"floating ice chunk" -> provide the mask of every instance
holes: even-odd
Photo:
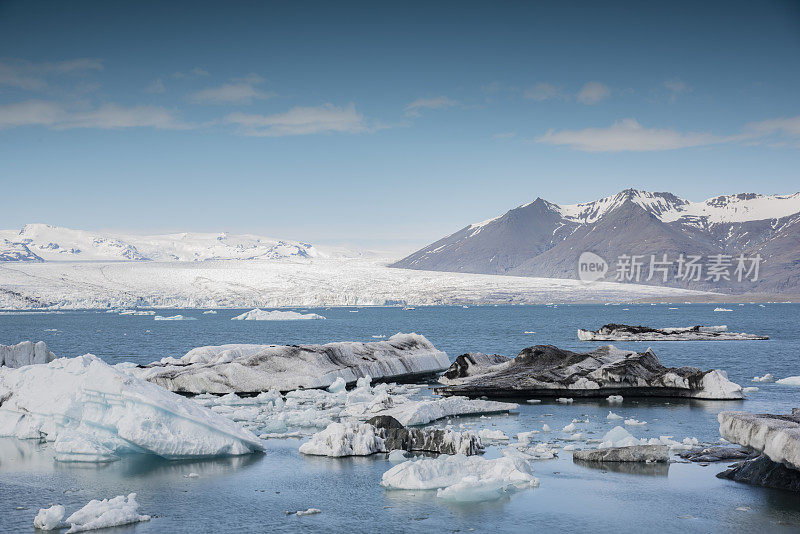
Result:
[[[218,313],[214,310],[207,310],[202,313],[204,314],[216,314]]]
[[[189,393],[257,393],[273,389],[283,391],[329,387],[339,376],[349,384],[366,375],[377,378],[392,378],[434,373],[445,369],[450,363],[445,353],[436,349],[424,336],[413,334],[397,334],[388,339],[369,343],[351,342],[289,346],[236,344],[195,348],[179,359],[165,358],[135,371],[136,375],[173,391]]]
[[[743,395],[741,386],[729,380],[725,371],[721,370],[711,370],[705,374],[700,382],[700,390],[693,395],[694,398],[705,399],[741,399]]]
[[[785,378],[776,380],[775,382],[776,384],[796,386],[800,386],[800,376],[791,376]]]
[[[648,423],[645,421],[640,421],[634,418],[624,419],[624,424],[630,426],[644,426]]]
[[[529,404],[539,404],[541,403],[541,399],[528,399],[526,402]]]
[[[394,450],[389,453],[388,459],[391,463],[395,464],[403,462],[407,460],[406,452],[398,449],[399,450]]]
[[[0,398],[4,399],[0,408],[0,436],[14,436],[20,438],[44,438],[55,443],[56,457],[66,460],[108,461],[112,455],[127,453],[152,453],[169,459],[244,454],[263,449],[263,445],[257,437],[230,420],[215,413],[196,402],[134,377],[104,362],[96,356],[88,354],[75,358],[61,358],[44,365],[35,365],[14,369],[0,368]]]
[[[16,368],[28,365],[48,363],[56,358],[55,354],[48,350],[45,342],[41,341],[34,343],[30,341],[25,341],[14,345],[0,345],[0,366]]]
[[[623,417],[611,411],[610,410],[608,414],[606,417],[607,420],[619,420],[623,419]]]
[[[144,316],[150,316],[155,315],[155,311],[149,310],[123,310],[119,312],[119,315]]]
[[[551,430],[550,426],[547,424],[543,424],[542,427],[542,431],[545,432],[550,432]]]
[[[528,446],[519,442],[518,444],[513,444],[501,450],[501,454],[504,456],[517,457],[526,460],[542,460],[557,458],[557,447],[553,447],[548,443],[539,443],[533,446]]]
[[[563,447],[564,452],[565,451],[574,451],[576,448],[577,447],[573,444],[569,444]]]
[[[533,475],[533,470],[530,463],[518,457],[508,456],[490,460],[477,456],[457,455],[406,461],[391,468],[382,476],[381,485],[387,488],[413,490],[438,489],[437,497],[447,500],[466,501],[491,500],[499,497],[511,490],[537,486],[539,481]]]
[[[732,312],[733,310],[731,309],[718,307],[713,310],[715,312]]]
[[[293,514],[299,516],[315,515],[321,513],[321,509],[311,508],[306,509],[308,510],[298,511]]]
[[[747,394],[748,393],[755,393],[759,391],[759,388],[757,387],[744,387],[742,391]]]
[[[322,320],[326,319],[324,316],[312,313],[304,314],[292,311],[282,311],[278,310],[272,311],[267,311],[256,308],[232,318],[231,320],[247,320],[270,321],[308,320]]]
[[[764,376],[760,377],[755,377],[751,380],[754,382],[761,383],[767,383],[774,382],[775,380],[774,376],[770,373],[766,373]]]
[[[156,315],[153,320],[160,321],[182,321],[197,320],[193,317],[189,317],[179,314],[172,316],[164,316]]]
[[[520,444],[525,445],[529,444],[534,439],[534,435],[540,433],[536,429],[531,431],[518,433],[516,436],[517,439]]]
[[[346,390],[346,384],[345,380],[341,377],[337,377],[331,385],[326,390],[332,393],[335,393]]]
[[[118,526],[150,520],[150,516],[138,514],[139,505],[136,501],[136,493],[131,493],[126,497],[121,495],[111,499],[93,500],[67,518],[66,522],[71,525],[66,534]]]
[[[605,434],[602,439],[604,440],[598,445],[598,448],[620,447],[644,444],[625,429],[619,426],[616,426]]]
[[[571,423],[567,425],[561,429],[566,432],[574,432],[577,428],[575,424],[573,423]]]
[[[65,508],[61,505],[54,505],[45,509],[40,509],[35,518],[33,524],[34,528],[41,530],[53,530],[60,529],[68,525],[64,523],[63,519],[65,515]]]
[[[567,398],[559,397],[561,398],[557,398],[556,401],[558,403],[565,404],[569,404],[573,403],[573,399],[571,398]]]
[[[508,441],[509,437],[501,430],[493,430],[484,428],[478,431],[478,436],[481,440],[496,441]]]
[[[611,395],[606,398],[606,399],[608,403],[615,404],[622,403],[624,398],[620,395]]]
[[[393,417],[405,426],[423,425],[442,418],[463,415],[472,415],[486,413],[497,413],[506,412],[518,408],[517,404],[493,401],[471,399],[459,396],[454,396],[435,400],[409,401],[392,408],[375,413],[374,415],[388,415]]]
[[[379,452],[386,452],[384,441],[379,435],[376,428],[372,425],[361,423],[331,423],[326,429],[315,434],[311,440],[301,445],[299,451],[303,454],[335,457],[352,456],[367,456]]]

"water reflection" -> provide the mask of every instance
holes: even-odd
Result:
[[[654,476],[668,476],[670,464],[659,462],[655,463],[637,462],[612,462],[590,461],[574,460],[575,464],[585,468],[601,470],[603,471],[635,475]]]

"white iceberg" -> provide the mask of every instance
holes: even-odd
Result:
[[[731,309],[718,307],[713,310],[715,312],[730,312],[734,311]]]
[[[628,426],[643,426],[647,425],[647,421],[640,421],[634,418],[624,419],[624,424]]]
[[[40,509],[35,518],[34,519],[33,525],[35,529],[44,530],[54,530],[63,528],[67,526],[64,522],[63,519],[65,515],[65,507],[61,505],[54,505],[45,509]]]
[[[752,379],[752,382],[763,383],[770,383],[775,381],[775,379],[773,375],[769,373],[767,373],[761,377],[757,377],[757,376]]]
[[[343,342],[320,345],[296,345],[290,346],[237,344],[200,347],[192,350],[179,359],[167,358],[132,371],[138,376],[173,391],[196,394],[203,393],[224,394],[234,392],[256,393],[272,390],[288,391],[292,390],[330,387],[339,377],[349,384],[364,376],[382,379],[423,375],[438,372],[451,365],[446,354],[438,350],[424,336],[413,334],[395,334],[386,340],[365,343],[357,342]]]
[[[492,441],[508,441],[509,437],[503,431],[498,429],[494,430],[484,428],[478,431],[478,436],[481,440]]]
[[[189,317],[179,314],[171,316],[164,316],[156,315],[153,320],[160,321],[186,321],[197,320],[193,317]]]
[[[314,435],[311,440],[301,445],[299,451],[303,454],[335,457],[352,456],[367,456],[379,452],[386,452],[384,441],[378,434],[377,430],[373,425],[362,423],[335,423],[330,424],[326,429]]]
[[[607,420],[619,420],[623,419],[623,417],[611,411],[610,410],[608,414],[606,417]]]
[[[210,309],[211,310],[207,310],[203,312],[201,312],[205,315],[212,315],[217,314],[217,311]]]
[[[393,417],[405,426],[423,425],[447,417],[506,412],[518,408],[517,404],[495,401],[481,400],[458,396],[444,398],[406,402],[394,407],[379,411],[371,415],[388,415]]]
[[[583,329],[578,329],[578,338],[583,341],[724,341],[747,340],[769,340],[768,336],[736,332],[728,332],[727,325],[708,326],[676,327],[654,328],[611,323],[606,325],[595,331]]]
[[[48,350],[45,342],[41,341],[34,343],[30,341],[26,341],[13,345],[0,345],[0,366],[15,368],[35,364],[43,364],[52,361],[56,358],[55,354]]]
[[[800,376],[791,376],[785,378],[779,379],[775,381],[776,384],[796,386],[800,386]]]
[[[197,403],[130,375],[106,363],[94,355],[89,354],[73,358],[59,358],[45,365],[28,366],[17,369],[0,368],[0,436],[53,440],[57,459],[67,461],[109,461],[124,453],[149,453],[171,459],[245,454],[263,449],[263,444],[254,434]]]
[[[138,514],[139,505],[136,500],[136,493],[131,493],[126,497],[121,495],[111,499],[93,500],[67,518],[66,522],[71,526],[67,534],[119,526],[150,520],[150,516]]]
[[[437,489],[437,497],[447,500],[471,502],[496,499],[513,490],[537,486],[539,482],[533,475],[533,470],[530,463],[518,457],[508,456],[490,460],[475,456],[457,455],[410,460],[394,466],[382,475],[381,485],[387,488],[409,490],[430,490]]]
[[[269,321],[311,320],[322,320],[326,319],[324,316],[312,313],[304,314],[292,311],[282,311],[278,310],[272,311],[268,311],[257,308],[241,314],[232,318],[231,320],[246,320]]]

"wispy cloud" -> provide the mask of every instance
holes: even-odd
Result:
[[[273,94],[260,90],[257,86],[263,84],[266,80],[256,74],[250,74],[245,77],[233,79],[231,81],[220,86],[207,88],[190,95],[190,100],[195,103],[210,104],[234,104],[243,105],[250,104],[256,99],[269,98]]]
[[[562,96],[560,89],[552,84],[544,82],[540,82],[524,90],[523,95],[525,98],[540,102],[560,97]]]
[[[667,91],[669,103],[674,103],[680,95],[690,92],[692,90],[686,83],[679,79],[672,79],[663,82],[662,85],[663,89]]]
[[[178,79],[191,79],[196,78],[207,77],[211,74],[206,70],[199,67],[195,67],[188,71],[181,71],[173,73],[173,78]]]
[[[239,126],[241,133],[246,135],[271,137],[305,135],[325,133],[359,133],[373,130],[367,124],[363,115],[356,111],[354,104],[350,104],[344,107],[338,107],[328,103],[320,106],[312,107],[294,107],[284,113],[269,115],[263,115],[239,113],[233,113],[226,116],[223,122]]]
[[[68,74],[102,70],[103,66],[102,62],[96,59],[86,58],[80,58],[56,62],[33,62],[15,59],[0,59],[0,85],[8,86],[26,90],[42,90],[47,88],[49,78]]]
[[[438,96],[440,97],[428,98],[420,98],[412,102],[406,106],[405,111],[406,115],[416,117],[420,115],[422,110],[427,109],[442,109],[458,105],[458,102],[445,96]]]
[[[588,128],[580,130],[550,130],[535,139],[537,143],[569,147],[576,150],[588,152],[653,151],[703,146],[724,143],[735,139],[731,137],[721,137],[709,133],[697,132],[679,132],[673,129],[644,128],[636,119],[630,118],[617,121],[607,128]]]
[[[153,94],[157,94],[164,93],[166,90],[165,86],[162,80],[160,78],[153,81],[145,88],[145,92]]]
[[[41,126],[53,129],[88,128],[103,129],[121,129],[139,127],[146,127],[160,129],[185,129],[189,127],[178,119],[172,111],[160,107],[150,106],[137,106],[127,107],[114,104],[106,104],[90,110],[69,110],[59,103],[39,100],[31,100],[12,104],[0,105],[0,129],[28,126]]]
[[[608,98],[611,94],[609,87],[602,83],[598,82],[589,82],[584,85],[576,96],[578,102],[589,105],[598,103]]]

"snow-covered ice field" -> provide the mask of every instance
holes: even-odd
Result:
[[[705,293],[651,286],[608,283],[585,283],[575,280],[432,272],[387,268],[383,260],[359,258],[284,258],[277,260],[216,260],[197,262],[78,262],[0,263],[0,308],[13,309],[37,307],[92,308],[144,306],[177,308],[220,307],[240,308],[273,307],[380,305],[404,304],[412,306],[423,305],[572,302],[628,302],[640,299],[683,301],[687,295],[701,295]]]

